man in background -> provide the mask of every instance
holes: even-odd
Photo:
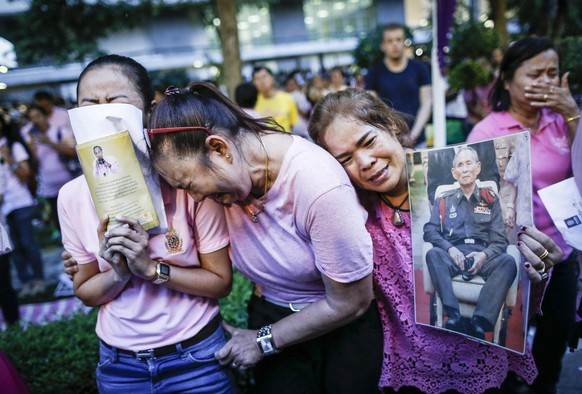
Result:
[[[275,85],[275,79],[270,69],[264,66],[258,66],[254,68],[252,76],[253,82],[259,93],[255,109],[261,116],[268,117],[273,117],[276,122],[283,127],[284,131],[291,132],[293,127],[298,121],[298,110],[295,102],[293,98],[289,93],[279,90]]]
[[[406,114],[411,131],[411,140],[415,146],[420,148],[426,146],[424,129],[431,116],[432,106],[432,92],[430,75],[428,67],[421,62],[408,58],[405,53],[405,27],[399,24],[390,24],[383,28],[381,47],[384,57],[383,61],[370,69],[366,77],[366,89],[374,91],[387,104],[397,110]]]

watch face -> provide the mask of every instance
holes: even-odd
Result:
[[[164,264],[160,264],[159,266],[160,274],[166,276],[168,276],[170,273],[170,267],[168,265]]]

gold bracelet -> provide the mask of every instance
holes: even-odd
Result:
[[[566,119],[566,123],[567,123],[571,122],[580,118],[582,116],[579,114],[575,116],[573,116],[571,117]]]

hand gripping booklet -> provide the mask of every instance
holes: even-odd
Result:
[[[135,217],[150,234],[166,233],[168,226],[158,176],[151,166],[143,124],[142,111],[130,104],[102,104],[82,107],[69,110],[69,115],[77,143],[77,150],[97,213],[102,218],[106,213],[110,218],[110,226],[115,223],[115,217],[119,215]]]

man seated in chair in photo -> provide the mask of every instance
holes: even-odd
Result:
[[[424,240],[431,243],[433,247],[427,252],[426,261],[432,282],[441,299],[447,319],[445,328],[483,339],[486,332],[492,331],[509,289],[517,274],[517,268],[513,257],[505,253],[508,243],[504,231],[502,212],[498,196],[491,188],[486,187],[480,188],[477,184],[477,178],[481,170],[481,163],[475,150],[469,147],[461,147],[455,155],[452,165],[452,175],[459,184],[458,188],[441,194],[436,197],[430,220],[424,227]],[[453,291],[452,277],[463,274],[463,279],[469,281],[475,275],[481,276],[485,282],[479,296],[473,315],[468,324],[462,319],[459,308],[459,302]]]

